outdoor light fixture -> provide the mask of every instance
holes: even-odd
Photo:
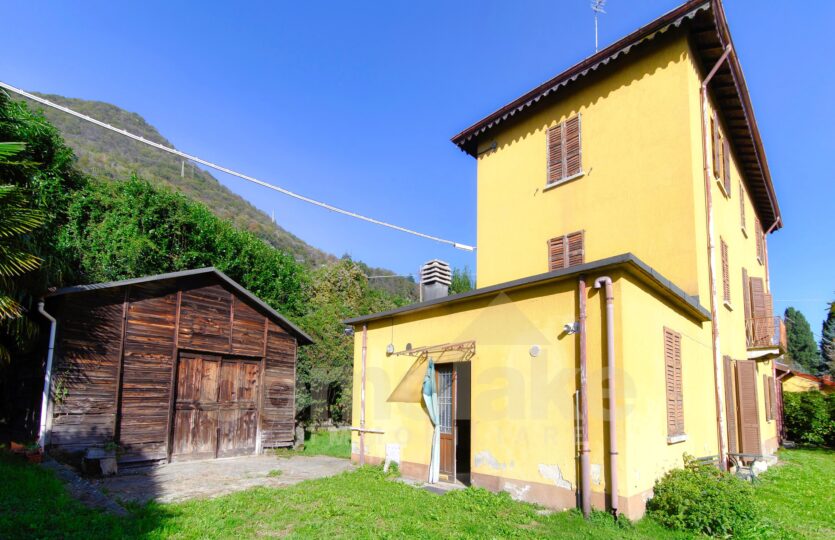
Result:
[[[572,322],[564,325],[563,330],[565,334],[572,335],[578,332],[579,330],[579,323],[577,322]]]
[[[530,356],[535,358],[536,357],[540,355],[541,349],[539,345],[532,345],[529,350],[529,352]]]
[[[349,326],[346,326],[344,329],[344,335],[349,337],[354,335],[354,331],[353,327]]]
[[[395,351],[395,349],[394,344],[391,343],[387,345],[386,352],[387,355],[392,355]]]

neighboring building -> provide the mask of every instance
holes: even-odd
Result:
[[[312,343],[310,338],[258,298],[214,267],[120,281],[64,288],[47,296],[45,311],[56,319],[56,334],[46,415],[42,416],[42,438],[48,449],[72,455],[115,442],[120,448],[120,463],[219,457],[261,452],[262,448],[290,446],[294,438],[296,346]]]
[[[452,141],[476,160],[478,169],[477,290],[347,321],[356,330],[353,459],[366,462],[399,461],[402,474],[419,479],[443,478],[509,492],[516,498],[558,508],[612,508],[633,518],[642,515],[656,478],[682,464],[682,455],[717,456],[726,465],[729,453],[757,455],[764,463],[778,447],[773,362],[784,350],[782,322],[772,315],[765,234],[781,227],[780,214],[750,100],[719,1],[690,1],[550,80],[455,136]],[[431,362],[438,389],[421,400],[421,384]],[[702,109],[700,87],[717,62]],[[607,279],[611,278],[612,318],[607,317]],[[437,402],[438,443],[430,415]],[[607,322],[613,323],[611,343],[607,337]]]
[[[778,364],[777,371],[783,392],[798,392],[819,391],[828,394],[835,393],[835,383],[830,376],[826,376],[820,377],[787,368],[781,370]]]

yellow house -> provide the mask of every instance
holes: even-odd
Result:
[[[719,1],[690,1],[574,66],[456,135],[452,141],[477,162],[477,289],[466,293],[429,299],[415,305],[346,321],[355,329],[353,460],[363,463],[398,462],[403,475],[425,481],[459,482],[508,492],[515,498],[557,508],[607,508],[634,518],[642,515],[656,479],[668,470],[682,465],[683,454],[715,459],[724,467],[751,460],[766,464],[778,446],[773,359],[784,352],[782,323],[771,315],[766,234],[781,226],[780,213],[745,83]],[[424,286],[436,289],[449,281],[435,262]]]

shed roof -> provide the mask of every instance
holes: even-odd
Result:
[[[540,274],[465,292],[409,305],[391,310],[346,320],[345,324],[354,326],[372,321],[425,310],[438,306],[462,302],[489,295],[515,290],[579,276],[593,272],[598,273],[615,268],[622,268],[651,284],[665,296],[691,316],[702,322],[710,320],[710,312],[699,303],[698,298],[688,295],[673,283],[630,252],[568,268]]]
[[[262,300],[221,271],[213,267],[201,268],[155,275],[101,283],[70,286],[58,289],[48,294],[48,297],[77,293],[96,291],[102,289],[126,286],[144,283],[178,279],[188,277],[208,275],[216,277],[227,284],[244,297],[248,299],[268,317],[296,337],[300,345],[313,344],[313,339],[291,322]]]
[[[543,103],[549,103],[561,96],[560,89],[628,54],[632,48],[650,41],[656,36],[669,30],[682,28],[690,36],[693,49],[705,73],[715,64],[727,46],[731,45],[731,53],[711,81],[710,89],[725,121],[735,153],[739,160],[758,213],[765,229],[776,223],[775,229],[782,227],[781,215],[749,94],[720,0],[690,0],[564,71],[558,75],[497,110],[450,139],[465,152],[476,158],[479,139],[502,123],[526,115]]]

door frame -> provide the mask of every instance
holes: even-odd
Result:
[[[457,475],[456,457],[457,445],[457,424],[456,420],[457,402],[457,375],[453,361],[448,363],[436,364],[435,368],[436,388],[440,389],[440,371],[451,373],[451,388],[450,413],[451,433],[447,434],[452,442],[451,462],[453,471],[449,472],[439,471],[439,478],[446,477],[445,481],[454,483]],[[445,434],[441,433],[441,438],[444,438]],[[439,449],[439,460],[440,458],[440,447]]]

